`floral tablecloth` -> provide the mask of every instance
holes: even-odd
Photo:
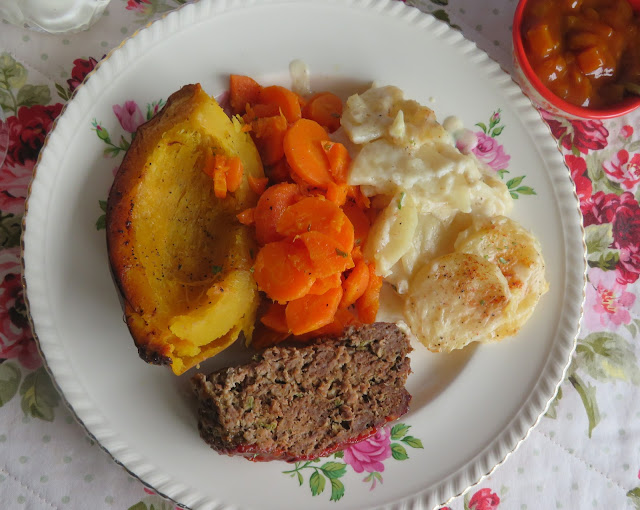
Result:
[[[556,400],[533,433],[508,460],[487,479],[449,504],[450,510],[598,509],[640,509],[640,304],[640,190],[640,113],[610,121],[570,121],[541,112],[558,144],[579,193],[586,234],[589,268],[584,317],[574,358]],[[171,509],[175,505],[155,494],[121,468],[90,439],[65,406],[43,366],[27,321],[20,271],[20,231],[28,183],[45,137],[69,96],[104,55],[143,25],[185,2],[178,0],[113,0],[101,20],[86,33],[52,36],[0,23],[0,104],[9,122],[8,154],[0,170],[0,509]],[[511,70],[510,37],[515,0],[411,0],[406,1],[456,27],[499,62],[507,70]],[[374,458],[375,443],[350,460],[375,489],[376,482],[383,482],[384,459]],[[126,132],[141,122],[143,113],[134,105],[125,104],[113,110]],[[489,159],[501,156],[498,136],[486,136],[475,150]]]

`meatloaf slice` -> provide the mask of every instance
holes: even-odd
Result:
[[[387,422],[398,418],[407,412],[411,397],[404,386],[411,367],[407,353],[411,350],[408,338],[394,323],[377,323],[369,325],[348,327],[340,338],[323,338],[301,346],[277,346],[267,349],[255,360],[245,365],[226,368],[208,375],[198,374],[192,378],[192,386],[198,401],[199,429],[201,437],[216,451],[230,455],[243,455],[252,460],[305,460],[329,454],[373,434]]]

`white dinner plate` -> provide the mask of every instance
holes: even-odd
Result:
[[[563,377],[577,335],[584,291],[585,256],[581,220],[573,185],[547,127],[508,75],[457,31],[400,2],[383,0],[317,1],[246,1],[204,1],[186,6],[144,29],[110,54],[74,95],[48,138],[31,187],[23,241],[26,290],[34,329],[51,375],[81,423],[117,461],[155,490],[186,506],[201,509],[294,509],[431,508],[464,491],[505,459],[527,435],[545,411]],[[414,345],[408,389],[414,395],[409,413],[379,434],[377,446],[362,454],[360,465],[350,455],[336,456],[313,463],[258,463],[218,455],[200,440],[187,383],[192,371],[178,378],[168,369],[145,364],[139,358],[124,321],[121,306],[109,270],[104,230],[95,228],[122,152],[105,143],[104,134],[114,146],[132,138],[114,114],[113,106],[134,100],[146,117],[146,105],[165,98],[184,84],[198,82],[213,96],[226,91],[229,73],[248,74],[263,84],[290,84],[288,66],[293,59],[302,59],[310,68],[314,90],[356,91],[372,81],[400,86],[407,96],[433,108],[440,120],[454,114],[477,133],[483,125],[493,136],[486,139],[487,159],[509,171],[502,176],[518,197],[512,216],[535,233],[542,243],[550,289],[523,330],[514,338],[448,355],[428,353],[422,345]],[[238,344],[203,367],[207,369],[232,361],[244,348]],[[131,102],[132,121],[140,118]]]

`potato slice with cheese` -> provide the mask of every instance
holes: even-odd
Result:
[[[508,282],[497,266],[478,255],[454,252],[439,257],[425,264],[413,275],[405,302],[405,317],[412,332],[428,349],[438,352],[449,352],[463,347],[474,341],[486,342],[496,338],[498,329],[503,323],[502,317],[509,303],[510,294]]]
[[[540,298],[548,289],[548,284],[545,278],[545,266],[538,240],[515,220],[502,216],[491,218],[477,217],[469,228],[460,233],[454,245],[457,252],[475,254],[496,265],[507,280],[511,294],[507,317],[497,333],[502,336],[515,335],[531,315]]]
[[[259,293],[249,270],[253,262],[254,240],[249,228],[239,224],[235,214],[256,204],[258,198],[248,185],[247,176],[263,177],[262,165],[254,143],[237,120],[230,119],[218,104],[197,85],[188,85],[172,95],[157,116],[139,128],[116,176],[109,196],[107,208],[107,238],[109,258],[115,280],[123,297],[126,320],[140,355],[147,363],[170,364],[175,373],[179,374],[230,345],[242,333],[248,340],[252,333]],[[211,177],[203,172],[206,151],[241,159],[244,170],[243,182],[235,192],[222,199],[215,198]]]
[[[371,228],[364,249],[364,254],[367,259],[375,261],[377,273],[383,276],[387,276],[391,270],[392,266],[411,248],[414,235],[418,222],[418,214],[415,203],[411,195],[403,191],[395,194],[389,203],[382,211],[376,219]]]

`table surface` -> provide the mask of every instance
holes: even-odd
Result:
[[[487,479],[447,505],[453,510],[585,509],[589,508],[640,509],[640,368],[639,364],[640,306],[640,207],[638,203],[640,175],[640,112],[613,121],[570,121],[543,113],[575,183],[581,203],[587,240],[589,265],[584,318],[578,338],[578,348],[554,405],[516,452]],[[3,21],[0,25],[0,100],[10,127],[9,153],[0,170],[0,508],[52,508],[172,509],[175,505],[155,494],[119,466],[87,436],[58,395],[43,366],[27,321],[20,277],[20,226],[30,177],[45,136],[71,93],[101,58],[139,28],[185,2],[178,0],[112,0],[104,16],[87,32],[54,36],[18,28]],[[406,2],[449,22],[501,64],[504,69],[511,72],[511,23],[516,0],[415,0]],[[18,92],[6,78],[17,70],[24,75]]]

